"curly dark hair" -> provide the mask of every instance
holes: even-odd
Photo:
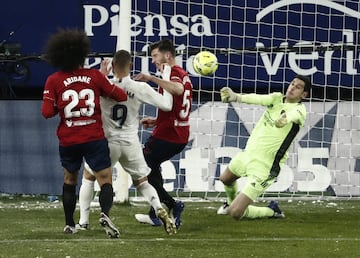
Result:
[[[85,59],[90,52],[90,41],[88,37],[84,31],[76,29],[60,29],[57,33],[51,36],[48,40],[45,50],[45,58],[52,66],[60,69],[64,71],[71,71],[76,69],[84,65]]]

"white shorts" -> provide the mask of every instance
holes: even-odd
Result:
[[[134,180],[138,180],[148,175],[151,171],[146,162],[143,153],[142,146],[137,137],[128,137],[130,138],[116,139],[116,142],[110,139],[108,143],[110,151],[111,164],[112,168],[118,161],[122,167],[126,172],[130,174],[131,178]],[[85,164],[86,168],[90,168]],[[90,170],[91,174],[94,173]]]
[[[137,136],[135,137],[124,138],[120,140],[118,138],[116,142],[110,140],[109,143],[110,155],[112,166],[119,162],[124,170],[130,175],[133,180],[137,180],[142,178],[148,175],[151,171],[146,162],[143,153],[142,147]]]

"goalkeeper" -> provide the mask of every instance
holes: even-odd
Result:
[[[291,82],[286,92],[285,96],[280,93],[273,93],[265,95],[253,94],[236,94],[230,88],[225,87],[220,90],[221,100],[226,103],[235,102],[250,104],[256,104],[268,107],[267,108],[254,128],[248,140],[245,150],[233,157],[225,171],[220,175],[220,179],[224,186],[227,197],[227,202],[217,210],[217,214],[230,214],[234,219],[249,218],[263,218],[267,217],[280,218],[286,217],[280,209],[277,202],[273,201],[266,207],[258,207],[252,205],[253,201],[264,193],[267,188],[276,180],[282,166],[286,161],[289,147],[292,143],[300,129],[304,124],[306,116],[306,109],[304,105],[301,101],[310,94],[311,82],[307,77],[297,75]],[[242,190],[238,195],[236,179],[247,176],[247,182]]]

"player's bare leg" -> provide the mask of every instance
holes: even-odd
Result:
[[[229,215],[235,219],[239,220],[240,219],[242,218],[249,205],[253,202],[249,197],[242,193],[239,193],[230,205],[229,208]]]

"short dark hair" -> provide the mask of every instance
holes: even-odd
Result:
[[[160,52],[164,52],[168,51],[171,52],[172,56],[175,57],[176,55],[175,47],[174,46],[172,41],[168,39],[164,39],[150,45],[149,52],[151,53],[154,49],[158,48]]]
[[[131,57],[130,53],[126,50],[119,50],[114,54],[113,61],[114,66],[118,67],[118,68],[122,69],[128,66],[131,62]]]
[[[309,92],[309,94],[312,87],[312,84],[310,79],[308,77],[301,75],[297,75],[294,77],[301,80],[305,83],[304,87],[304,91],[307,92]]]
[[[87,35],[83,30],[73,29],[60,29],[57,33],[52,35],[48,40],[45,50],[45,59],[53,66],[62,70],[67,71],[71,71],[76,69],[80,66],[84,66],[85,59],[90,52],[90,41]]]

